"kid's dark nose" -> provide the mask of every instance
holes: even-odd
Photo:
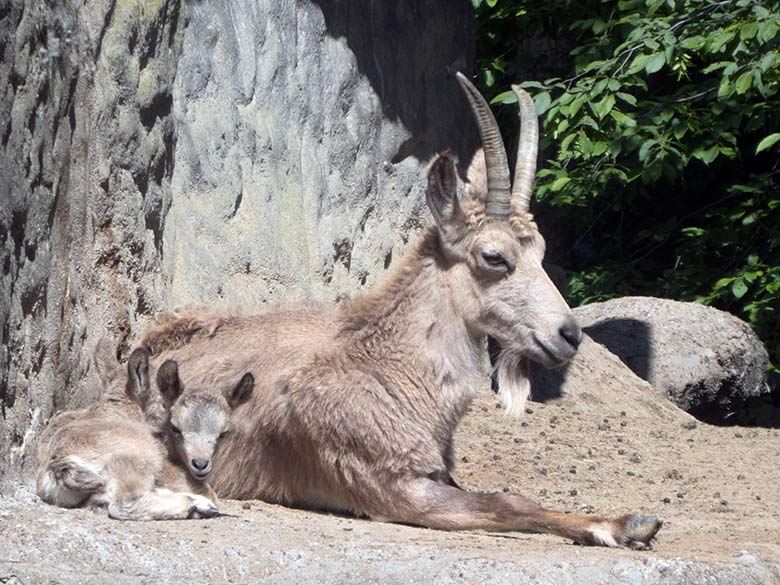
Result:
[[[193,467],[194,468],[200,471],[202,471],[206,469],[209,463],[209,459],[193,459],[192,458],[191,463]]]

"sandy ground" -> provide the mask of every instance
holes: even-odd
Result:
[[[56,509],[39,502],[25,485],[7,490],[0,502],[0,583],[311,583],[416,583],[425,578],[437,583],[780,583],[780,429],[708,426],[697,422],[659,398],[611,390],[608,397],[587,391],[545,403],[531,403],[522,421],[505,416],[490,391],[481,392],[458,431],[456,479],[468,489],[518,492],[535,498],[549,507],[570,512],[612,515],[633,512],[658,514],[665,522],[652,551],[613,550],[579,547],[557,538],[537,535],[481,533],[448,533],[297,510],[255,502],[222,502],[222,509],[234,516],[201,521],[122,523],[88,511]]]

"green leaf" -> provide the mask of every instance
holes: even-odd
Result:
[[[754,85],[758,90],[761,95],[765,98],[769,96],[769,91],[763,81],[762,73],[760,68],[755,68],[753,71],[753,77]]]
[[[648,140],[643,144],[639,150],[638,157],[640,162],[645,162],[650,149],[658,143],[654,140]]]
[[[538,82],[534,81],[527,81],[517,84],[524,89],[532,89],[545,90],[546,86]]]
[[[491,105],[498,104],[510,104],[517,103],[517,97],[515,93],[511,90],[500,93],[493,98],[490,102]]]
[[[537,115],[542,115],[549,107],[551,103],[551,95],[547,92],[537,94],[534,98],[534,101],[537,113]]]
[[[571,181],[571,177],[563,176],[565,177],[560,177],[551,183],[550,187],[550,191],[556,192],[560,190]]]
[[[771,147],[779,141],[780,141],[780,133],[772,133],[761,140],[757,146],[755,153],[757,154]]]
[[[733,31],[721,30],[721,31],[709,37],[708,40],[707,49],[712,53],[716,53],[721,52],[730,41],[734,38],[735,34]]]
[[[633,106],[636,106],[637,102],[636,98],[632,95],[622,92],[618,92],[616,95],[622,100],[629,104]]]
[[[735,277],[727,277],[725,278],[719,279],[713,286],[714,290],[718,290],[724,288],[730,284],[735,281]]]
[[[561,143],[560,148],[560,152],[568,152],[568,149],[573,140],[577,137],[575,133],[571,133],[564,138]]]
[[[593,150],[593,145],[587,134],[581,131],[579,134],[579,144],[581,152],[586,155],[590,155]]]
[[[706,149],[700,148],[695,149],[691,155],[708,165],[716,158],[719,152],[719,147],[716,145],[710,148]]]
[[[495,81],[494,75],[490,69],[487,69],[483,70],[483,76],[484,82],[487,87],[491,87],[494,85]]]
[[[777,34],[778,30],[778,26],[776,22],[772,20],[762,22],[758,26],[758,38],[762,43],[767,43],[774,38]]]
[[[629,75],[637,73],[645,68],[647,61],[648,63],[649,56],[644,54],[640,54],[634,58],[630,66],[627,71]]]
[[[615,103],[615,97],[611,94],[607,94],[603,99],[598,102],[590,104],[591,108],[596,115],[599,119],[603,119],[611,110]]]
[[[752,76],[752,72],[746,71],[739,76],[736,81],[735,86],[736,91],[738,95],[742,95],[751,87],[753,79]]]
[[[753,22],[749,22],[743,25],[740,30],[740,39],[744,41],[751,39],[755,37],[758,31],[758,25],[755,21]]]
[[[718,97],[728,97],[732,95],[734,91],[734,89],[728,77],[723,77],[721,80],[718,91]]]
[[[694,50],[702,48],[705,44],[706,40],[704,36],[694,36],[686,39],[679,45],[685,49],[694,49]]]
[[[655,54],[650,56],[645,66],[645,69],[648,74],[652,74],[658,71],[662,68],[665,63],[666,59],[665,54],[661,52]]]
[[[632,128],[636,127],[636,121],[621,112],[616,110],[612,110],[609,114],[615,121],[622,125],[627,127]]]
[[[701,236],[705,234],[705,230],[701,228],[695,227],[686,227],[680,231],[685,235],[691,237],[697,237]]]
[[[595,83],[589,95],[594,98],[604,91],[608,84],[608,79],[603,79]]]
[[[574,117],[578,112],[587,99],[587,95],[581,95],[572,102],[568,108],[570,117]]]
[[[737,278],[733,283],[731,289],[733,294],[736,299],[740,299],[746,294],[748,290],[748,286],[742,278]]]

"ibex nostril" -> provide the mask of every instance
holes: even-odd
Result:
[[[192,459],[191,461],[191,465],[196,469],[200,471],[202,471],[206,469],[209,463],[209,459]]]
[[[577,349],[582,339],[582,331],[575,319],[571,318],[564,323],[559,330],[560,336],[564,338],[573,348]]]

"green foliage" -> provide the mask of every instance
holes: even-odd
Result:
[[[536,193],[559,221],[571,227],[573,243],[567,261],[576,269],[570,287],[575,304],[629,294],[651,294],[701,302],[726,309],[749,321],[765,342],[775,365],[780,359],[780,195],[778,189],[780,157],[780,3],[749,0],[633,0],[536,3],[525,0],[471,0],[477,10],[478,52],[483,88],[504,118],[513,115],[513,95],[504,91],[524,71],[535,70],[524,39],[536,34],[569,46],[571,58],[544,70],[544,81],[521,84],[534,96],[543,124],[543,148],[550,158],[539,172]]]

